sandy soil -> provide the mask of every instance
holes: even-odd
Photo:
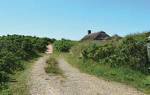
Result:
[[[82,73],[77,69],[73,67],[69,64],[62,58],[58,60],[60,69],[62,69],[63,73],[64,76],[49,75],[45,73],[44,68],[46,62],[45,62],[48,58],[50,56],[46,55],[45,56],[40,58],[35,64],[33,67],[32,72],[31,70],[30,90],[31,95],[145,95],[135,89],[126,85],[121,84],[119,83],[106,81],[87,74]]]
[[[50,84],[48,80],[47,80],[50,76],[46,74],[44,69],[46,62],[46,61],[49,57],[49,55],[46,55],[40,58],[39,59],[33,66],[31,71],[30,74],[30,78],[29,82],[30,92],[31,95],[60,95],[58,94],[57,94],[53,88],[52,84],[51,86]]]

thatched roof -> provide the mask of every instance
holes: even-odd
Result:
[[[97,32],[86,35],[83,39],[82,37],[82,40],[105,40],[111,37],[103,31],[99,31],[101,32]]]

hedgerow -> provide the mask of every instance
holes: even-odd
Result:
[[[147,53],[147,48],[146,43],[147,45],[147,39],[148,33],[144,33],[144,34],[129,35],[126,37],[122,39],[116,44],[116,42],[109,43],[102,45],[100,45],[92,44],[87,47],[82,51],[82,55],[84,59],[91,59],[95,61],[103,64],[107,64],[111,66],[112,67],[121,67],[121,66],[133,69],[134,70],[138,70],[146,74],[149,74],[148,69],[150,66],[150,64],[148,60]]]
[[[60,40],[54,42],[54,47],[56,51],[63,52],[69,52],[69,51],[73,45],[74,43],[74,42],[70,40],[69,40],[64,39]]]
[[[45,52],[47,44],[53,40],[46,38],[41,38],[28,36],[16,35],[8,35],[6,36],[1,36],[0,39],[0,86],[4,84],[10,80],[10,75],[14,73],[15,71],[22,70],[24,69],[24,65],[22,61],[26,61],[31,59],[37,56],[39,52],[40,53]]]

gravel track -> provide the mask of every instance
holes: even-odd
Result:
[[[131,87],[124,85],[120,83],[105,81],[105,80],[94,77],[94,76],[83,73],[82,73],[77,69],[73,67],[69,64],[62,58],[58,59],[59,67],[63,72],[63,76],[53,75],[49,75],[45,73],[44,68],[46,61],[49,57],[49,55],[44,55],[46,56],[41,57],[34,65],[31,72],[31,80],[29,81],[30,85],[30,91],[31,95],[144,95],[144,94]]]
[[[56,93],[58,92],[55,92],[55,91],[52,87],[47,79],[49,78],[49,75],[46,74],[44,69],[46,62],[46,61],[49,57],[49,55],[46,55],[44,56],[38,59],[40,60],[36,61],[36,63],[34,64],[30,73],[30,78],[29,83],[30,87],[29,85],[30,89],[30,94],[33,95],[60,95]]]

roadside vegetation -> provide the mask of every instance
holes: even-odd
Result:
[[[30,61],[25,62],[22,64],[27,64],[23,66],[25,66],[25,69],[20,71],[15,72],[15,74],[11,75],[11,81],[7,83],[7,88],[5,85],[5,89],[4,87],[2,91],[1,89],[0,95],[27,95],[31,94],[29,92],[29,87],[27,83],[28,83],[29,79],[29,77],[28,77],[30,73],[31,69],[32,66],[35,60],[37,60],[37,58],[34,59]]]
[[[47,61],[46,63],[47,63],[45,67],[45,72],[51,74],[62,74],[62,71],[59,69],[58,64],[58,63],[54,57],[50,57]]]
[[[74,44],[75,43],[77,42],[65,39],[61,39],[63,40],[59,40],[54,42],[54,46],[55,48],[54,49],[58,52],[69,52],[69,51]]]
[[[85,48],[84,49],[81,53],[84,60],[89,59],[99,63],[100,64],[105,64],[110,66],[111,67],[121,67],[130,68],[130,69],[139,71],[145,74],[147,74],[149,73],[148,69],[150,65],[148,61],[147,52],[147,45],[146,47],[147,41],[143,40],[139,40],[133,39],[135,38],[131,36],[127,36],[121,40],[117,41],[117,43],[112,42],[110,43],[103,44],[101,45],[91,44]]]
[[[35,58],[39,57],[39,53],[44,53],[46,49],[46,47],[48,43],[54,41],[48,38],[43,38],[27,36],[19,35],[8,35],[6,36],[1,36],[0,39],[0,94],[5,95],[6,92],[6,95],[13,95],[13,93],[7,94],[11,88],[9,87],[14,87],[10,84],[16,85],[19,81],[20,78],[18,78],[25,75],[21,74],[17,74],[20,73],[17,71],[23,72],[24,69],[25,71],[28,64],[26,63],[30,63],[29,61]],[[22,76],[17,76],[16,74],[20,75]],[[18,89],[15,91],[19,91]],[[22,84],[17,85],[18,86]],[[11,92],[13,92],[12,90]],[[15,95],[17,95],[16,93]]]
[[[147,48],[148,39],[147,39],[150,34],[150,32],[145,32],[147,33],[141,33],[129,35],[125,36],[127,37],[120,38],[122,37],[117,38],[115,37],[105,41],[99,41],[101,42],[95,41],[85,41],[76,43],[70,48],[68,53],[62,53],[65,58],[69,61],[69,63],[78,68],[82,71],[99,77],[103,77],[108,80],[118,81],[127,84],[131,85],[144,92],[150,94],[150,74],[149,70],[150,66],[150,62],[148,61]]]

